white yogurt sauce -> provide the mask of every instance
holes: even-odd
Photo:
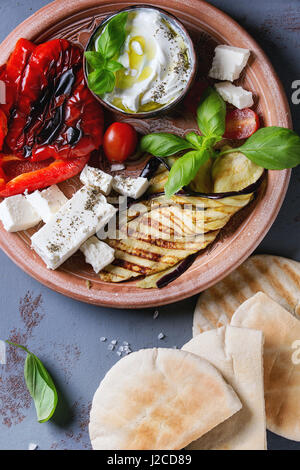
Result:
[[[127,33],[125,43],[117,60],[125,67],[116,73],[116,86],[112,93],[105,94],[104,99],[118,108],[131,112],[151,111],[159,108],[163,105],[170,103],[177,98],[185,87],[192,73],[192,61],[190,51],[184,42],[181,30],[174,24],[170,25],[162,14],[153,9],[142,8],[129,13],[126,28]]]

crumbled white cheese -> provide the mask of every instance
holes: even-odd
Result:
[[[113,177],[110,175],[97,168],[89,167],[91,166],[86,165],[82,171],[80,175],[80,179],[83,184],[98,187],[104,195],[108,195],[111,192],[112,186]]]
[[[159,315],[159,311],[157,310],[155,310],[153,315],[153,319],[157,319]]]
[[[236,86],[231,83],[227,81],[228,82],[223,82],[215,84],[215,88],[224,100],[232,104],[239,109],[243,109],[247,107],[251,107],[253,104],[253,98],[251,92],[244,89],[240,86]]]
[[[37,213],[28,201],[24,195],[17,195],[5,198],[0,205],[0,219],[2,222],[5,229],[9,232],[15,232],[28,229],[35,226],[41,221],[41,217]]]
[[[130,197],[136,199],[142,196],[149,186],[149,182],[147,178],[139,177],[135,178],[131,177],[124,177],[118,175],[113,178],[113,189],[118,192],[124,196]]]
[[[28,450],[36,450],[38,447],[38,445],[34,443],[29,443],[28,448]]]
[[[248,49],[244,49],[236,47],[224,45],[221,45],[216,47],[212,66],[209,72],[209,76],[216,79],[220,80],[224,80],[233,81],[239,78],[240,74],[246,65],[250,55],[250,51]]]
[[[61,190],[59,189],[57,185],[53,185],[48,188],[41,191],[37,190],[30,194],[26,195],[26,199],[32,206],[37,213],[46,224],[58,211],[62,206],[68,202],[68,200]]]
[[[122,163],[118,164],[112,164],[111,167],[110,171],[111,170],[113,172],[120,171],[125,169],[125,165]]]
[[[107,338],[105,337],[100,337],[100,341],[102,342],[106,342]]]
[[[111,263],[114,259],[114,249],[107,244],[100,240],[95,236],[93,236],[84,243],[80,248],[85,257],[86,262],[92,265],[93,269],[97,274],[105,267]]]
[[[116,213],[116,209],[106,202],[106,198],[100,193],[99,189],[91,186],[85,186],[78,191],[73,196],[56,214],[49,222],[31,237],[32,247],[41,257],[49,269],[56,269],[78,250],[85,241],[95,234],[97,230],[101,230]]]
[[[1,365],[5,365],[6,363],[6,343],[2,340],[0,340],[0,363]]]
[[[158,339],[161,340],[165,338],[165,334],[161,332],[158,334]]]

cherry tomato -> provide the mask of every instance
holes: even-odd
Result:
[[[104,137],[103,146],[105,154],[109,161],[114,162],[122,162],[126,160],[129,156],[133,154],[136,148],[137,144],[137,132],[130,124],[118,122],[116,122],[109,126],[105,133]]]
[[[226,128],[225,132],[224,137],[230,139],[244,139],[250,137],[260,126],[259,118],[257,114],[253,110],[249,108],[243,109],[234,109],[227,112],[226,119]]]

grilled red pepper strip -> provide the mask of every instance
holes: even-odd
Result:
[[[5,103],[1,107],[2,110],[9,118],[10,112],[14,112],[14,106],[20,95],[24,73],[29,60],[36,47],[33,43],[25,39],[21,38],[17,43],[14,50],[9,58],[8,62],[2,68],[0,72],[0,79],[6,84],[6,98]]]
[[[56,142],[43,146],[35,146],[32,150],[32,161],[44,159],[51,157],[58,158],[78,158],[99,148],[102,143],[103,137],[103,126],[104,124],[102,111],[95,99],[86,86],[82,69],[80,69],[77,74],[74,90],[71,97],[65,102],[65,124],[62,132]]]
[[[10,122],[9,131],[6,139],[6,143],[10,151],[22,155],[24,146],[31,147],[34,143],[36,137],[42,129],[47,118],[45,114],[53,106],[51,92],[55,86],[54,82],[59,80],[62,75],[74,66],[82,64],[82,54],[79,48],[71,45],[68,41],[61,39],[56,39],[36,46],[30,57],[22,75],[20,92],[14,104],[13,115]],[[13,80],[14,76],[10,77],[10,70],[7,66],[7,78]],[[64,95],[62,94],[62,101],[64,101]]]
[[[87,162],[92,151],[97,150],[102,143],[103,129],[103,113],[101,107],[88,90],[84,80],[82,65],[82,51],[65,40],[57,39],[37,46],[25,40],[21,40],[17,43],[16,50],[11,56],[7,64],[0,69],[0,79],[5,80],[7,93],[7,103],[0,107],[8,117],[8,132],[4,144],[4,150],[8,155],[0,155],[0,196],[5,197],[25,192],[26,188],[30,192],[65,180],[79,173]],[[1,143],[1,124],[0,126],[0,145]],[[14,94],[9,93],[14,88]]]
[[[66,180],[78,174],[85,166],[89,159],[89,155],[84,157],[66,160],[64,159],[58,159],[53,161],[47,166],[31,172],[21,174],[5,183],[5,171],[0,167],[0,197],[7,197],[18,194],[22,194],[27,190],[29,193],[34,191]],[[5,184],[1,179],[1,174]]]
[[[2,110],[0,108],[0,150],[2,149],[5,137],[6,137],[8,128],[7,127],[7,120],[6,116]]]

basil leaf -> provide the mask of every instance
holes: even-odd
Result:
[[[106,65],[106,69],[111,71],[112,72],[116,72],[121,69],[125,67],[120,63],[116,61],[112,60],[110,60]]]
[[[183,156],[178,159],[171,168],[168,180],[165,186],[165,193],[167,198],[169,198],[178,191],[184,186],[188,185],[193,179],[196,175],[199,169],[210,157],[210,152],[205,149],[201,151],[191,151],[187,153]]]
[[[97,70],[89,74],[88,78],[89,86],[92,90],[95,93],[99,95],[109,92],[111,92],[114,88],[116,80],[114,73],[108,70],[104,69],[99,71]]]
[[[25,361],[24,372],[25,380],[30,394],[34,401],[38,420],[41,423],[48,421],[52,416],[56,408],[58,400],[57,391],[50,375],[38,357],[31,353],[28,353]]]
[[[86,51],[85,54],[86,59],[89,65],[94,69],[103,69],[105,65],[105,61],[106,62],[104,58],[99,52],[93,51]]]
[[[187,149],[195,148],[192,144],[188,142],[184,139],[176,135],[168,133],[156,133],[154,134],[149,134],[145,136],[141,139],[140,147],[142,151],[147,152],[155,156],[160,157],[166,157]]]
[[[38,419],[40,423],[48,421],[53,415],[57,405],[58,397],[55,385],[50,375],[39,358],[30,352],[26,347],[10,341],[5,341],[9,344],[19,348],[27,352],[24,368],[24,376],[27,387],[34,401]]]
[[[294,167],[300,164],[300,137],[293,131],[289,129],[273,126],[262,128],[257,131],[241,146],[235,150],[242,153],[253,162],[266,169],[273,170],[280,170]],[[223,153],[228,153],[228,151],[224,151]]]
[[[209,87],[204,93],[203,97],[197,110],[197,119],[198,125],[200,130],[204,136],[209,136],[222,137],[225,131],[226,104],[222,98],[213,88]]]
[[[98,42],[98,51],[102,54],[105,59],[110,59],[118,53],[124,43],[126,35],[125,33],[125,29],[128,16],[128,12],[123,12],[118,14],[111,19],[100,36]]]

